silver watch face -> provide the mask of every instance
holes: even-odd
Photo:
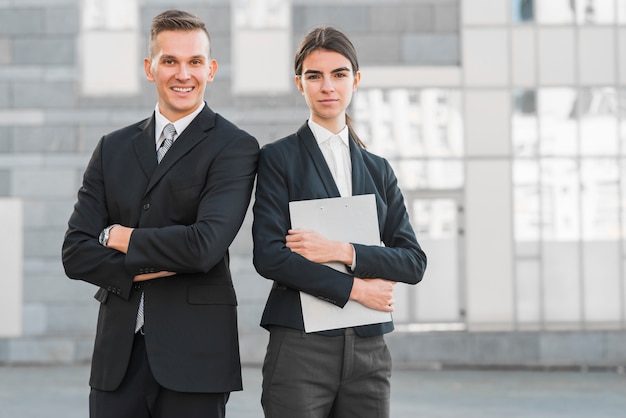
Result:
[[[99,243],[102,245],[104,245],[105,237],[106,234],[105,233],[106,229],[105,229],[100,233],[99,238]]]

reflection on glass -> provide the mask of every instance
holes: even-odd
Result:
[[[82,30],[105,30],[109,31],[122,30],[132,30],[136,29],[139,22],[139,8],[136,0],[120,1],[83,0],[82,15]]]
[[[539,174],[539,163],[535,160],[514,160],[513,165],[514,232],[514,238],[517,243],[528,242],[535,242],[539,241],[541,236],[540,199]]]
[[[576,22],[582,24],[610,24],[615,22],[615,0],[576,0]],[[623,0],[618,0],[617,3],[623,2]]]
[[[576,109],[577,94],[573,88],[547,88],[538,90],[537,102],[538,115],[540,119],[540,154],[546,156],[565,156],[576,155],[578,151]]]
[[[575,22],[579,24],[612,24],[615,20],[615,0],[542,0],[536,2],[535,6],[537,11],[537,20],[540,23],[555,24],[565,24]]]
[[[415,229],[416,235],[425,239],[456,239],[457,231],[457,206],[455,201],[451,199],[434,199],[428,200],[416,199],[412,201],[411,222]]]
[[[578,111],[580,115],[580,123],[581,155],[614,155],[619,153],[617,135],[617,118],[618,110],[617,97],[615,89],[610,87],[602,88],[582,89],[578,97]]]
[[[619,140],[620,144],[620,148],[622,155],[626,154],[626,89],[619,89],[618,93],[617,102],[617,113],[619,126],[618,129]]]
[[[538,151],[538,130],[536,100],[536,92],[533,90],[519,90],[513,92],[514,101],[512,119],[512,133],[513,151],[515,156],[536,156]]]
[[[464,166],[462,160],[458,159],[450,160],[445,160],[438,159],[434,160],[389,160],[398,179],[399,187],[403,190],[436,189],[448,190],[461,188],[464,183]]]
[[[513,22],[528,22],[534,20],[534,15],[533,0],[512,0]]]
[[[548,241],[575,241],[580,239],[580,190],[578,176],[578,167],[575,159],[541,159],[541,191],[543,234],[544,239]]]
[[[626,23],[626,2],[618,0],[616,0],[617,6],[617,10],[616,15],[617,23],[622,25]]]
[[[438,323],[460,321],[459,276],[457,208],[457,202],[453,199],[424,199],[414,198],[409,195],[406,200],[412,223],[422,246],[428,254],[431,278],[436,276],[436,280],[424,281],[418,286],[408,288],[413,292],[414,302],[411,311],[412,321]]]
[[[535,9],[536,7],[537,23],[543,23],[554,24],[571,23],[574,21],[575,9],[575,4],[576,0],[541,0],[536,2]]]
[[[619,205],[619,209],[621,212],[622,228],[621,235],[624,242],[623,246],[622,244],[623,256],[626,257],[626,181],[624,181],[624,176],[626,176],[626,159],[620,159],[621,177],[620,186]],[[625,261],[624,259],[625,265],[626,268],[626,258]]]
[[[234,11],[234,20],[235,26],[239,29],[288,29],[289,25],[291,9],[291,0],[230,0]]]
[[[518,321],[523,324],[540,324],[542,320],[541,301],[541,285],[540,264],[538,260],[519,260],[516,264],[516,279],[515,285],[516,305],[516,312]]]
[[[356,129],[370,151],[387,158],[434,157],[459,157],[463,155],[463,133],[460,96],[460,92],[455,90],[435,89],[361,89],[354,97],[352,103]]]
[[[581,197],[582,211],[582,229],[584,241],[607,240],[616,240],[620,239],[619,204],[619,168],[616,160],[607,158],[603,159],[582,159],[581,172],[582,193]]]

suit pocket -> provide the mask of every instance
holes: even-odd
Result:
[[[109,293],[108,291],[100,287],[94,296],[94,298],[97,300],[101,303],[106,303]]]
[[[191,176],[187,177],[175,179],[171,179],[169,186],[172,193],[193,193],[203,187],[205,180],[203,177],[197,176]]]
[[[209,285],[197,285],[188,287],[187,298],[189,303],[195,305],[228,305],[237,306],[237,301],[235,291],[232,284],[213,284]]]

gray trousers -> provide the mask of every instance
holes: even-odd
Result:
[[[281,327],[271,327],[270,338],[263,367],[262,404],[265,418],[388,418],[390,406],[391,357],[385,342],[383,336],[362,338],[356,335],[352,329],[347,329],[344,335],[329,337]]]

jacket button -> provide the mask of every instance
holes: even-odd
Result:
[[[150,207],[150,203],[146,203],[143,205],[143,209],[145,210],[148,210]]]

